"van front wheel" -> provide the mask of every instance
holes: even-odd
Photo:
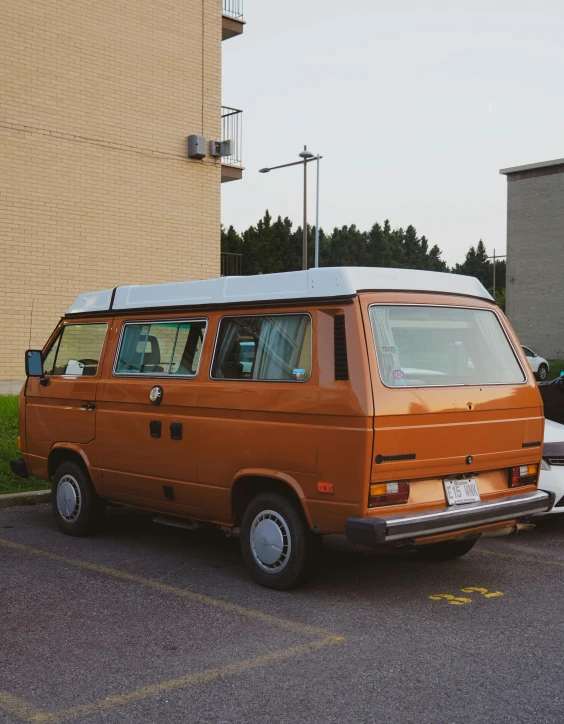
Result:
[[[52,508],[57,526],[64,533],[75,536],[82,536],[91,534],[97,531],[102,523],[105,511],[105,501],[98,496],[86,472],[78,464],[69,461],[63,463],[57,468],[52,481]]]
[[[478,539],[454,540],[419,546],[415,549],[423,557],[430,560],[445,561],[455,559],[461,557],[471,551]]]
[[[262,493],[252,500],[245,511],[241,525],[241,550],[246,565],[254,579],[263,586],[279,590],[287,590],[304,581],[311,573],[319,546],[319,536],[310,531],[303,515],[288,499],[277,493]]]

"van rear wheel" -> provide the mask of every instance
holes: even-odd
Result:
[[[463,540],[445,541],[416,547],[417,552],[423,557],[430,560],[444,561],[451,560],[461,557],[471,551],[478,539],[476,538]]]
[[[243,516],[241,527],[241,549],[246,566],[253,577],[260,585],[279,590],[287,590],[296,586],[303,582],[311,575],[319,548],[320,537],[310,531],[303,514],[294,504],[282,495],[277,493],[263,493],[254,498],[249,504]]]
[[[98,496],[89,477],[81,466],[71,461],[63,462],[57,469],[52,479],[52,508],[57,526],[64,533],[75,536],[84,536],[97,532],[101,526],[105,512],[106,502]]]

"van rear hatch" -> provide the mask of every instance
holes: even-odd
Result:
[[[504,497],[535,493],[540,466],[544,421],[540,396],[532,375],[521,355],[519,344],[501,311],[487,301],[449,295],[399,294],[364,294],[362,300],[374,398],[374,443],[370,482],[367,493],[367,516],[410,516],[448,508],[452,514],[466,506],[482,506]],[[540,500],[536,495],[534,509],[538,508]],[[507,518],[517,510],[514,505]],[[480,523],[479,511],[474,518]]]

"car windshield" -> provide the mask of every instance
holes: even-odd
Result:
[[[414,387],[521,383],[525,380],[525,376],[506,335],[495,313],[486,309],[462,308],[415,305],[406,306],[394,305],[371,305],[370,316],[376,347],[380,377],[387,387]]]

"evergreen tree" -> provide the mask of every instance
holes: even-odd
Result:
[[[429,243],[425,236],[419,237],[415,228],[411,225],[404,229],[392,229],[388,219],[382,225],[375,223],[369,231],[362,231],[353,225],[336,228],[327,236],[321,228],[319,232],[319,266],[370,266],[424,269],[447,271],[447,266],[441,258],[441,250],[435,245],[429,251]],[[268,209],[260,221],[240,234],[231,226],[221,230],[221,248],[223,252],[242,254],[242,274],[271,273],[302,269],[302,255],[303,235],[301,226],[294,229],[290,219],[278,217],[274,223]],[[314,266],[314,247],[315,229],[308,226],[308,267]]]

